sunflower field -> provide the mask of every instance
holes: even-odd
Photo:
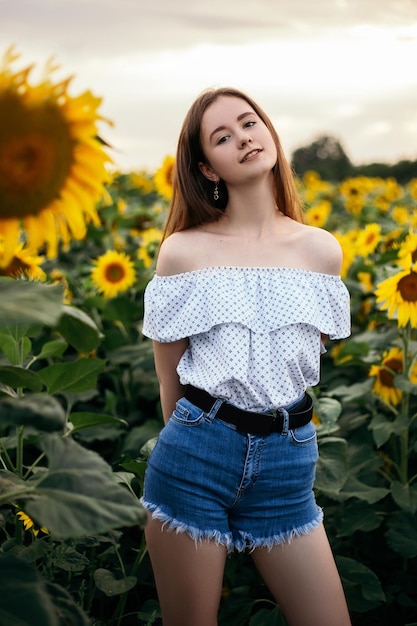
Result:
[[[161,624],[160,611],[144,539],[145,513],[139,501],[147,459],[163,423],[150,341],[141,335],[144,289],[152,274],[171,192],[172,156],[165,157],[157,171],[118,172],[101,131],[111,122],[100,115],[101,100],[90,92],[69,96],[70,79],[54,83],[55,66],[48,65],[39,84],[31,81],[32,66],[17,70],[18,53],[9,48],[0,69],[0,626],[148,626]],[[322,361],[321,385],[311,389],[320,453],[315,490],[343,582],[354,626],[412,626],[417,624],[417,177],[400,186],[396,180],[358,176],[336,184],[322,179],[310,171],[298,182],[309,224],[332,231],[344,250],[343,278],[351,294],[352,337],[329,344]],[[219,619],[220,626],[285,626],[286,622],[246,554],[228,556]]]

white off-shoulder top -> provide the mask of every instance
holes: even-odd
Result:
[[[348,290],[339,276],[286,267],[211,267],[184,273],[166,276],[155,275],[146,287],[143,335],[160,342],[170,342],[189,337],[189,346],[179,362],[177,370],[182,384],[192,384],[245,410],[266,411],[289,404],[301,396],[308,386],[314,386],[319,382],[320,356],[324,350],[321,341],[321,333],[328,335],[331,340],[350,336],[350,304]]]

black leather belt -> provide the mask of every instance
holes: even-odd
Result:
[[[268,414],[258,413],[242,410],[227,402],[223,402],[216,413],[216,417],[228,423],[234,424],[239,432],[249,433],[261,436],[266,436],[274,432],[282,433],[284,426],[284,416],[280,408]],[[293,407],[288,410],[289,419],[288,428],[292,430],[305,425],[311,420],[313,411],[313,402],[311,396],[306,393],[302,399]],[[190,385],[187,385],[185,392],[185,398],[206,413],[209,413],[217,400],[207,392]]]

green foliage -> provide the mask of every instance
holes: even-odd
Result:
[[[308,171],[314,170],[323,178],[327,180],[339,181],[352,174],[353,167],[340,142],[334,137],[325,135],[318,138],[308,145],[295,150],[292,155],[292,166],[295,172],[298,176],[302,176]]]
[[[154,236],[162,224],[166,204],[154,189],[151,175],[118,174],[109,188],[111,201],[100,208],[101,225],[90,225],[86,241],[74,241],[56,260],[45,263],[47,283],[0,278],[0,586],[0,626],[59,625],[124,626],[161,624],[160,610],[144,539],[145,514],[139,502],[147,460],[162,425],[151,343],[141,335],[144,289],[151,276],[158,243]],[[336,233],[345,251],[344,279],[352,295],[352,338],[329,345],[322,359],[322,382],[312,390],[320,453],[315,488],[347,597],[354,625],[403,626],[417,621],[417,387],[415,375],[417,341],[415,326],[401,327],[375,305],[375,286],[398,269],[399,252],[404,246],[417,209],[416,189],[411,184],[403,188],[375,179],[345,181],[339,186],[315,179],[302,190],[307,207],[326,200],[332,204],[326,227]],[[219,619],[220,626],[286,626],[285,620],[246,553],[227,557]],[[91,280],[92,261],[111,249],[123,249],[135,263],[136,285],[108,300],[98,293]],[[389,384],[382,394],[374,385],[379,376],[369,376],[372,366],[381,367],[384,355],[394,347],[405,353],[402,371],[378,370]],[[380,225],[380,238],[373,247],[363,235],[370,224]],[[401,391],[400,401],[394,402],[387,389]],[[398,208],[406,221],[395,222]],[[56,271],[61,275],[60,284],[54,284]]]
[[[98,410],[94,405],[100,378],[105,372],[107,359],[81,356],[98,348],[104,336],[90,316],[77,308],[62,304],[62,287],[35,285],[48,288],[48,293],[59,294],[59,300],[41,299],[35,308],[32,320],[27,311],[14,324],[1,326],[0,345],[3,357],[0,367],[0,506],[3,537],[0,555],[0,578],[2,591],[0,603],[0,623],[21,626],[71,624],[89,624],[88,612],[108,611],[96,595],[120,595],[119,605],[112,608],[114,623],[118,623],[126,602],[126,595],[136,584],[135,570],[147,553],[137,542],[129,548],[121,545],[114,529],[134,527],[139,537],[146,520],[145,512],[139,502],[140,489],[135,474],[113,470],[111,458],[85,446],[74,438],[94,429],[107,429],[111,437],[117,438],[128,428],[128,422],[117,415],[117,406],[113,405],[111,414]],[[12,303],[15,288],[19,304],[29,282],[13,281],[8,286],[8,311],[13,311]],[[81,405],[89,397],[93,402],[89,411],[73,411],[72,407]],[[121,549],[128,550],[128,557],[121,558]],[[110,593],[109,580],[114,581],[114,593]],[[125,574],[131,560],[132,574]],[[55,311],[52,316],[41,308]],[[30,289],[31,299],[38,293]],[[23,522],[17,519],[24,510]],[[43,324],[45,320],[51,324],[49,328]]]

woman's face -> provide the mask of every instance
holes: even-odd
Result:
[[[245,100],[234,96],[221,96],[212,104],[208,107],[203,116],[201,127],[201,144],[208,163],[199,163],[200,169],[207,178],[214,181],[220,178],[228,185],[234,185],[246,182],[256,177],[270,173],[277,160],[277,150],[270,132],[262,120]]]

